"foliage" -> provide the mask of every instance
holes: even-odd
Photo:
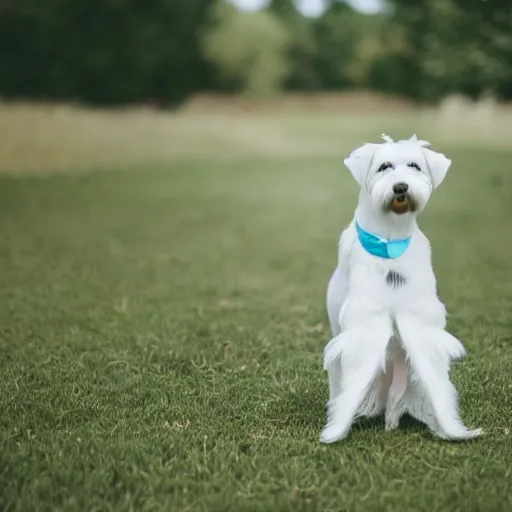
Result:
[[[388,0],[382,14],[367,15],[357,12],[343,0],[325,0],[326,10],[317,20],[301,16],[294,0],[272,0],[263,12],[252,14],[238,12],[224,0],[22,0],[1,0],[0,8],[0,93],[5,96],[77,100],[100,104],[140,102],[149,100],[165,104],[178,103],[194,92],[208,90],[245,92],[257,96],[274,94],[282,90],[342,90],[348,88],[369,88],[432,102],[449,93],[458,92],[475,97],[490,91],[505,99],[512,99],[512,8],[509,0]]]
[[[333,3],[325,13],[315,24],[315,32],[319,50],[316,59],[316,69],[324,89],[337,89],[365,85],[365,72],[362,68],[370,62],[374,55],[373,49],[370,48],[375,41],[375,17],[360,14],[344,3]],[[360,54],[370,47],[369,56]]]
[[[321,79],[318,75],[315,65],[315,59],[319,51],[318,43],[314,32],[315,20],[302,16],[297,9],[293,0],[272,0],[268,7],[268,12],[277,17],[285,24],[290,35],[290,42],[287,54],[289,68],[289,72],[285,85],[286,89],[293,90],[318,90],[322,89]]]
[[[512,8],[510,2],[503,0],[490,2],[478,0],[463,1],[459,0],[389,0],[393,7],[392,20],[403,28],[410,50],[408,54],[408,66],[416,67],[417,71],[414,77],[421,87],[417,95],[423,99],[436,99],[448,93],[459,92],[476,97],[490,90],[506,98],[512,98]]]
[[[179,101],[192,91],[209,87],[212,81],[212,71],[201,55],[197,31],[205,25],[209,9],[217,0],[43,0],[18,0],[10,2],[4,1],[0,6],[0,90],[4,95],[46,98],[79,99],[94,103],[123,103],[154,99],[165,104]]]
[[[287,51],[289,43],[289,36],[286,26],[275,16],[268,12],[259,12],[252,14],[243,14],[228,4],[220,4],[214,9],[213,16],[214,20],[210,28],[203,37],[203,48],[204,54],[212,64],[216,65],[222,78],[228,83],[233,83],[244,93],[254,96],[268,96],[279,92],[288,71]]]

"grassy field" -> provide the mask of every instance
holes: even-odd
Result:
[[[469,427],[484,427],[485,437],[465,445],[436,441],[422,426],[406,420],[400,430],[386,434],[381,421],[359,423],[343,444],[320,446],[328,381],[322,369],[322,350],[329,337],[324,301],[326,283],[335,263],[339,232],[350,219],[356,200],[356,187],[340,163],[345,151],[358,137],[374,138],[400,124],[368,126],[347,134],[338,151],[294,154],[287,145],[285,152],[213,157],[181,155],[172,162],[122,169],[112,165],[95,172],[0,176],[0,377],[0,509],[4,511],[272,511],[512,511],[512,284],[511,280],[512,150],[436,145],[454,159],[454,166],[420,221],[432,243],[440,293],[450,313],[448,329],[464,342],[469,356],[453,368],[452,377],[459,391],[462,416]],[[297,133],[313,130],[306,122],[289,127]],[[405,123],[399,135],[410,135]]]
[[[307,157],[312,158],[337,158],[363,141],[380,136],[381,131],[407,136],[416,131],[426,140],[443,141],[454,146],[474,145],[498,148],[512,147],[512,104],[497,105],[487,100],[476,103],[470,103],[458,97],[447,98],[438,108],[414,108],[400,100],[366,94],[351,94],[309,95],[264,101],[242,99],[194,98],[178,112],[170,113],[145,107],[137,107],[115,110],[88,109],[76,105],[17,103],[0,102],[0,173],[20,172],[41,173],[155,165],[194,160],[237,162],[242,158],[246,159]]]

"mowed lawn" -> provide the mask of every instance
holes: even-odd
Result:
[[[485,428],[485,437],[466,444],[436,441],[423,426],[406,420],[400,430],[387,434],[381,420],[359,422],[344,442],[326,447],[319,443],[328,391],[326,374],[322,371],[322,351],[330,337],[324,305],[325,287],[335,264],[339,233],[350,220],[357,199],[357,188],[339,159],[278,158],[221,163],[207,161],[146,168],[30,177],[0,177],[0,509],[4,511],[269,511],[511,511],[512,502],[512,152],[442,147],[455,163],[419,222],[431,241],[440,294],[449,311],[449,330],[464,342],[469,356],[453,367],[452,376],[459,392],[462,415],[467,426]]]

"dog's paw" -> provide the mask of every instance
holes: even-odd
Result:
[[[483,429],[479,428],[478,429],[468,430],[467,430],[459,436],[455,436],[451,437],[451,439],[456,440],[468,440],[473,439],[482,435],[483,433]]]
[[[445,432],[435,432],[437,436],[448,441],[459,441],[470,440],[480,436],[484,434],[483,429],[479,428],[470,430],[469,429],[465,429],[459,432],[451,432],[449,435]]]
[[[327,424],[325,428],[324,428],[320,437],[320,442],[324,444],[331,444],[338,441],[342,440],[346,436],[346,432],[337,424],[332,422]]]
[[[471,436],[470,438],[480,437],[480,436],[484,435],[484,431],[482,428],[478,428],[470,431],[471,432]]]

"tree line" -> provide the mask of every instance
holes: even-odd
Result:
[[[242,13],[223,0],[0,0],[0,94],[5,97],[70,100],[102,105],[152,101],[162,105],[176,105],[197,91],[212,91],[262,96],[288,91],[323,91],[362,88],[400,95],[420,101],[433,102],[449,93],[458,92],[474,97],[490,92],[503,99],[512,99],[512,5],[509,0],[388,0],[382,13],[371,15],[358,13],[343,1],[325,0],[327,8],[320,18],[308,18],[301,15],[292,0],[272,0],[267,8],[257,13]]]

